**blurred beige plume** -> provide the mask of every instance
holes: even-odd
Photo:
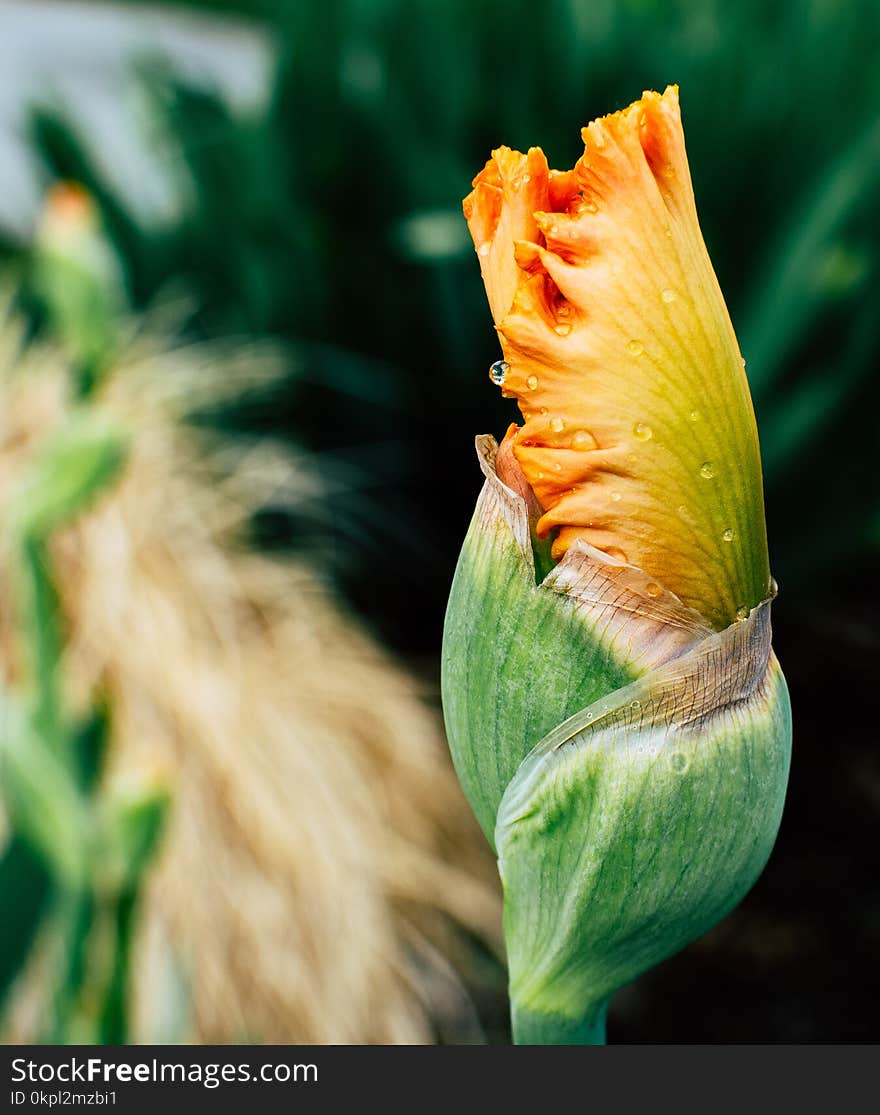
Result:
[[[106,696],[113,716],[109,779],[152,770],[167,778],[174,794],[171,820],[146,888],[133,966],[135,1041],[367,1043],[479,1040],[480,1030],[462,978],[476,949],[498,950],[500,927],[492,866],[451,771],[436,714],[414,681],[369,639],[304,562],[271,559],[248,550],[243,537],[249,516],[273,491],[308,492],[308,464],[264,441],[242,446],[212,439],[182,421],[187,410],[275,375],[271,351],[167,347],[147,327],[131,340],[119,365],[98,390],[95,403],[128,431],[132,450],[121,479],[90,511],[58,536],[53,550],[68,641],[64,673],[71,700],[84,705],[96,691]],[[0,329],[0,508],[17,473],[48,433],[62,424],[71,405],[68,372],[56,351],[22,344],[20,327],[7,311]],[[40,1006],[38,974],[32,964],[13,1014],[14,1038],[34,1033]],[[0,611],[0,659],[14,684],[16,647],[8,607]],[[0,600],[11,601],[8,561],[0,545]]]

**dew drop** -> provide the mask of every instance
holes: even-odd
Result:
[[[729,543],[733,541],[735,536],[734,530],[730,528],[726,528],[722,533],[722,537],[724,541]]]
[[[627,348],[630,353],[634,355],[639,355],[643,353],[644,347],[640,341],[633,339],[628,342]]]
[[[744,606],[737,607],[735,615],[737,621],[741,622],[745,621],[748,617],[749,611],[748,607]]]
[[[540,414],[545,417],[548,413],[548,409],[545,405],[540,408]]]
[[[689,420],[692,422],[697,422],[701,416],[699,410],[692,410],[689,415]]]
[[[594,440],[589,432],[585,430],[578,430],[573,434],[572,443],[575,448],[580,449],[589,448],[594,444]]]
[[[667,288],[661,291],[661,298],[664,303],[670,304],[676,300],[676,294],[671,288]]]
[[[677,773],[682,774],[686,772],[689,766],[689,759],[687,755],[681,752],[672,752],[670,756],[670,765],[673,771]]]
[[[611,501],[615,502],[619,502],[621,499],[621,493],[615,489],[610,492],[610,497]]]
[[[566,317],[570,315],[571,310],[570,306],[566,304],[563,304],[558,307],[557,312],[558,316],[562,317]]]
[[[555,432],[561,432],[564,428],[564,423],[563,419],[557,416],[558,417],[553,417],[550,421],[550,425],[551,429]]]
[[[640,441],[649,441],[653,436],[653,432],[651,427],[647,423],[639,422],[634,426],[633,433],[636,439]]]
[[[656,582],[650,582],[645,586],[645,590],[648,596],[655,598],[661,595],[662,591],[661,587]]]
[[[499,360],[490,365],[489,374],[492,382],[499,386],[504,384],[505,378],[509,368],[509,364],[504,360]]]
[[[488,255],[490,251],[490,242],[486,242],[479,246],[478,253],[479,256],[484,257]]]
[[[537,389],[538,385],[538,377],[535,375],[530,375],[526,381],[527,386],[529,390],[533,390]]]
[[[704,462],[700,468],[699,472],[701,477],[708,480],[713,478],[715,474],[714,469],[711,462]]]
[[[685,517],[687,514],[687,506],[683,504],[678,506],[677,511],[680,516]]]
[[[634,711],[640,710],[641,706],[641,701],[635,698],[630,704],[630,708]]]
[[[561,337],[567,337],[572,332],[572,327],[570,323],[560,323],[555,328],[555,333]]]
[[[562,468],[562,464],[558,462],[554,462],[552,467],[554,471],[560,472]]]

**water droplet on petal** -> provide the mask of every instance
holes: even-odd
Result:
[[[550,422],[550,426],[553,431],[558,433],[564,429],[564,422],[562,418],[558,417],[553,417]]]
[[[668,304],[674,302],[676,298],[675,292],[670,288],[666,288],[661,293],[661,297],[663,302]]]
[[[499,360],[490,365],[489,374],[492,382],[499,386],[504,384],[505,378],[509,368],[509,364],[504,360]]]
[[[591,448],[594,444],[594,440],[591,434],[585,430],[578,430],[573,434],[572,443],[575,448],[580,449]]]
[[[641,701],[635,698],[630,704],[630,708],[634,711],[640,710],[641,706]]]
[[[649,441],[653,436],[653,432],[651,427],[647,423],[639,422],[634,426],[633,433],[636,439],[640,441]]]
[[[634,355],[639,355],[643,353],[644,347],[640,341],[633,339],[628,342],[627,348],[630,353]]]
[[[548,409],[545,405],[540,408],[540,414],[545,417],[548,413]]]
[[[526,381],[527,387],[531,390],[537,389],[538,385],[538,377],[535,375],[530,375]]]
[[[488,255],[490,251],[490,243],[487,241],[482,244],[478,249],[478,256],[484,257]]]
[[[610,492],[610,497],[611,501],[616,502],[621,501],[621,493],[615,489]]]
[[[571,310],[570,306],[566,304],[561,304],[557,309],[557,315],[561,317],[566,317],[570,315]]]
[[[728,543],[733,541],[735,536],[734,530],[730,528],[727,528],[723,531],[722,536],[723,540]]]
[[[704,462],[699,470],[700,476],[704,479],[712,479],[715,474],[714,469],[711,462]]]
[[[560,323],[555,328],[555,333],[561,337],[567,337],[572,332],[572,327],[570,323]]]
[[[737,608],[735,613],[737,621],[741,622],[747,620],[749,613],[749,608],[743,605]]]
[[[645,586],[645,590],[648,596],[655,598],[661,595],[662,591],[661,586],[654,582],[650,582]]]
[[[701,416],[699,410],[692,410],[689,415],[689,420],[692,422],[697,422]]]

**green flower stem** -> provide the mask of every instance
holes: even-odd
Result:
[[[606,1041],[606,1023],[608,1004],[607,1000],[596,1005],[579,1022],[563,1016],[534,1012],[518,1005],[514,1000],[511,1004],[511,1014],[513,1041],[515,1045],[604,1045]]]

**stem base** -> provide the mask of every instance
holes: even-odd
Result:
[[[606,1023],[608,1003],[606,1001],[592,1007],[581,1020],[574,1020],[563,1016],[534,1012],[511,1002],[511,1014],[513,1043],[519,1045],[606,1045]]]

